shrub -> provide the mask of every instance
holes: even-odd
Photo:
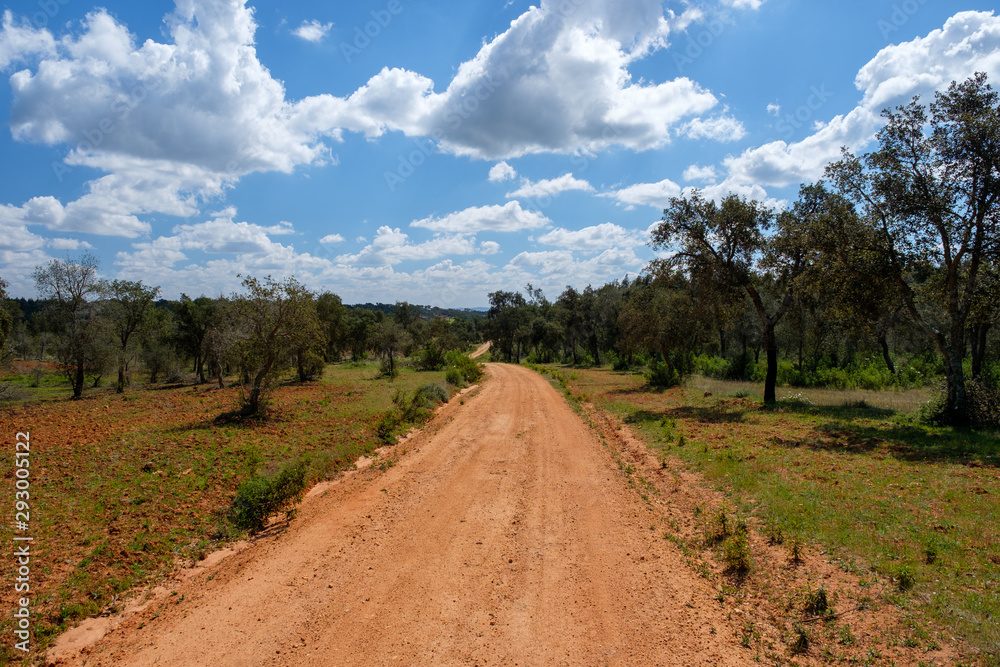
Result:
[[[722,379],[729,377],[731,364],[729,360],[717,356],[699,355],[694,360],[695,366],[695,370],[703,376]]]
[[[446,363],[446,356],[444,352],[435,341],[431,341],[424,350],[419,353],[416,364],[419,370],[428,371],[436,371],[442,369]]]
[[[607,353],[607,358],[613,370],[621,372],[622,371],[627,371],[631,368],[632,364],[630,364],[628,355],[619,354],[612,350]]]
[[[726,539],[722,547],[723,560],[726,566],[726,571],[741,576],[746,575],[752,568],[752,555],[746,530],[739,530]]]
[[[322,376],[325,368],[325,361],[321,354],[314,350],[310,349],[304,353],[300,369],[300,381],[312,381]]]
[[[449,367],[445,373],[445,379],[450,384],[457,387],[464,387],[466,384],[462,373],[457,367]]]
[[[376,425],[376,434],[381,441],[387,444],[395,444],[395,439],[401,424],[401,419],[399,414],[396,410],[391,410],[382,415]]]
[[[790,647],[791,651],[794,655],[800,655],[808,652],[810,644],[810,636],[808,630],[804,627],[800,625],[796,625],[794,629],[794,637]]]
[[[283,466],[276,474],[269,476],[255,475],[241,484],[237,490],[230,512],[231,522],[239,529],[255,533],[263,529],[269,516],[279,511],[299,498],[304,490],[306,483],[307,463],[303,459]]]
[[[680,382],[680,376],[676,369],[672,367],[669,363],[662,361],[655,361],[650,367],[645,375],[647,382],[651,387],[666,388],[677,386]]]
[[[978,379],[967,383],[969,415],[971,423],[978,426],[995,428],[1000,427],[1000,388],[991,385],[982,379]]]
[[[398,365],[393,363],[388,358],[381,360],[379,371],[376,378],[382,379],[384,378],[393,379],[398,376],[399,372]]]
[[[472,384],[478,382],[481,378],[484,372],[483,365],[471,358],[467,355],[457,351],[450,351],[445,356],[446,363],[449,369],[457,369],[463,381]],[[461,386],[461,383],[451,382],[446,373],[446,379],[455,386]],[[451,378],[455,378],[455,374],[452,374]]]
[[[749,381],[755,379],[755,369],[756,365],[753,356],[748,352],[737,355],[729,361],[724,379],[734,380]]]
[[[682,380],[696,370],[697,364],[696,358],[691,352],[683,351],[672,351],[663,359],[652,362],[646,375],[647,382],[652,387],[665,388],[680,385]]]
[[[831,609],[825,587],[821,586],[819,588],[806,594],[806,601],[804,607],[804,611],[808,614],[815,616],[819,616],[829,613]]]
[[[912,567],[908,565],[903,565],[897,570],[896,577],[897,587],[900,592],[906,592],[912,589],[916,583],[916,578]]]
[[[397,435],[402,428],[409,424],[416,424],[427,420],[430,416],[431,412],[438,404],[447,402],[449,395],[447,390],[443,385],[436,383],[428,383],[415,390],[411,396],[401,391],[396,392],[392,399],[395,407],[382,415],[376,425],[376,431],[379,438],[387,444],[395,444]]]

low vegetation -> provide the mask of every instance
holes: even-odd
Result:
[[[803,546],[811,546],[871,587],[870,600],[855,603],[862,608],[876,600],[896,607],[910,628],[903,637],[885,635],[882,640],[887,647],[898,641],[932,650],[959,637],[969,664],[1000,665],[1000,599],[995,584],[1000,578],[1000,476],[1000,432],[933,425],[920,418],[931,394],[921,390],[877,392],[803,389],[779,393],[776,405],[766,409],[759,400],[759,385],[694,377],[683,386],[664,392],[650,392],[642,375],[578,368],[569,373],[553,366],[535,367],[550,372],[571,399],[591,402],[628,423],[657,455],[699,474],[724,494],[729,509],[699,517],[703,542],[731,574],[754,577],[754,551],[745,537],[747,525],[754,525],[770,544],[786,550],[790,562],[801,562]],[[808,617],[827,617],[833,605],[823,587],[807,590],[798,605]],[[813,625],[802,625],[788,639],[793,652],[806,653],[819,636]],[[850,639],[849,625],[837,631]]]
[[[197,376],[186,375],[184,382],[116,393],[113,388],[87,391],[81,400],[67,400],[68,379],[56,370],[46,370],[39,387],[33,388],[29,371],[7,378],[23,395],[0,414],[0,426],[5,432],[30,431],[32,446],[32,530],[37,546],[32,573],[34,643],[41,652],[57,633],[85,617],[120,611],[132,589],[156,581],[178,565],[192,564],[222,544],[272,525],[272,516],[294,509],[294,502],[310,484],[353,466],[357,459],[385,445],[378,428],[385,414],[399,410],[404,396],[409,419],[422,416],[431,403],[447,399],[444,371],[418,371],[408,362],[400,363],[398,376],[391,382],[377,379],[378,361],[327,365],[321,379],[311,383],[275,382],[268,419],[221,423],[215,419],[237,402],[239,388],[196,384]],[[0,604],[12,608],[12,587],[0,594]],[[0,662],[16,658],[7,642],[0,653]],[[0,526],[0,540],[11,540],[11,525]],[[10,618],[0,621],[0,633],[10,633]]]

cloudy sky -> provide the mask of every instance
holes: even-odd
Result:
[[[815,180],[844,145],[864,152],[880,124],[880,111],[983,71],[1000,84],[1000,20],[988,3],[962,0],[704,0],[542,0],[538,7],[522,0],[392,0],[350,3],[219,0],[106,0],[0,0],[0,273],[14,296],[34,296],[32,269],[51,260],[97,254],[103,275],[160,285],[166,297],[227,294],[239,288],[238,274],[296,276],[313,289],[336,291],[347,303],[397,300],[451,307],[483,306],[489,291],[535,285],[554,298],[567,284],[581,288],[640,272],[651,258],[646,239],[668,199],[696,186],[717,197],[733,191],[779,206],[795,198],[799,184]]]

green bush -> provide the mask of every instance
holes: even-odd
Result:
[[[664,388],[674,387],[680,384],[680,375],[676,369],[670,364],[664,361],[657,361],[652,363],[645,375],[647,382],[651,387]]]
[[[446,380],[455,386],[462,386],[463,382],[471,384],[478,382],[481,378],[484,372],[483,365],[478,362],[467,355],[457,351],[451,351],[445,354],[445,359],[447,367],[446,374]],[[457,370],[459,376],[456,376],[454,372],[448,373],[453,370]],[[456,382],[452,381],[460,377],[462,381]]]
[[[392,363],[387,359],[383,359],[380,363],[379,371],[376,377],[380,379],[395,379],[399,374],[398,363]]]
[[[416,361],[417,369],[425,371],[437,371],[442,369],[446,363],[446,356],[444,352],[435,341],[431,341],[424,350],[419,353]]]
[[[971,421],[975,426],[994,428],[1000,427],[1000,387],[994,386],[981,378],[967,383],[969,415]]]
[[[392,398],[395,407],[382,415],[376,425],[376,431],[379,438],[387,444],[395,444],[397,436],[404,427],[411,424],[417,424],[429,419],[432,411],[437,405],[448,401],[449,397],[447,389],[439,383],[428,383],[415,390],[412,395],[398,390]]]
[[[745,575],[751,571],[753,563],[752,554],[748,536],[745,531],[738,531],[724,541],[722,547],[722,556],[727,572],[741,576]]]
[[[756,371],[757,365],[752,354],[748,353],[742,353],[731,359],[728,364],[725,376],[721,379],[745,381],[750,381],[756,379]],[[763,374],[759,379],[763,380]]]
[[[695,370],[697,363],[693,353],[682,351],[669,352],[665,359],[655,361],[650,364],[646,377],[648,384],[653,387],[664,388],[676,386]]]
[[[449,367],[445,373],[445,379],[450,384],[457,387],[464,387],[466,383],[461,371],[455,367]]]
[[[302,380],[311,381],[321,377],[325,369],[325,361],[322,355],[314,350],[308,350],[303,354],[302,373]]]
[[[269,516],[281,510],[298,499],[306,487],[307,461],[300,460],[283,466],[276,474],[268,476],[255,475],[241,484],[237,490],[230,512],[230,521],[239,529],[254,533],[264,529]]]
[[[729,360],[717,356],[699,355],[695,359],[695,370],[703,376],[721,379],[729,377],[731,364]]]

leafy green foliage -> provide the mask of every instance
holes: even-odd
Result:
[[[438,342],[432,340],[418,355],[416,364],[418,369],[429,371],[441,370],[445,366],[446,362],[445,353],[437,343]]]
[[[313,295],[293,277],[279,282],[269,276],[263,279],[248,277],[242,282],[247,293],[234,296],[232,302],[232,324],[236,329],[236,340],[232,352],[240,370],[240,413],[245,416],[259,416],[264,412],[269,394],[279,371],[285,369],[294,351],[307,349],[323,340]]]
[[[274,475],[255,475],[241,484],[237,490],[230,512],[230,520],[236,528],[254,533],[263,530],[269,517],[295,502],[305,489],[308,466],[305,460],[300,460],[285,465]]]
[[[412,394],[397,390],[391,399],[395,407],[383,414],[379,419],[376,425],[377,436],[386,444],[395,444],[397,436],[408,427],[422,423],[430,418],[433,410],[437,405],[447,402],[449,398],[448,390],[442,385],[438,383],[427,383],[416,389]]]
[[[481,379],[484,372],[483,365],[465,354],[458,351],[451,351],[445,354],[446,374],[446,380],[451,384],[458,387],[476,383]]]

